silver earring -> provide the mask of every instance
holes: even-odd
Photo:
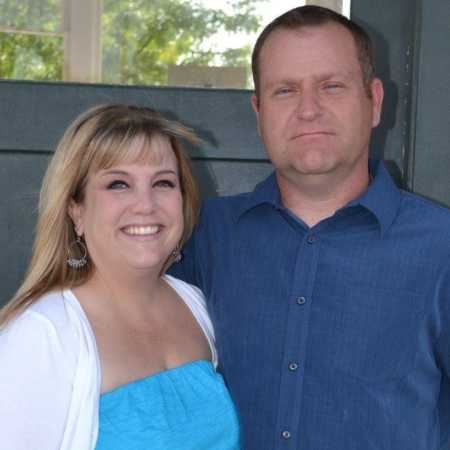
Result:
[[[180,244],[177,244],[174,250],[172,251],[171,256],[174,262],[178,262],[182,260],[181,248]]]
[[[79,236],[77,236],[76,240],[72,242],[69,246],[68,252],[68,256],[66,262],[68,266],[75,269],[79,269],[83,267],[87,264],[87,249],[85,245]],[[71,252],[76,246],[79,252],[83,255],[80,258],[72,257]]]

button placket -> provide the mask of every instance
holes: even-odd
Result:
[[[287,430],[283,430],[281,434],[284,439],[286,440],[290,439],[291,435],[291,433]]]
[[[280,391],[285,403],[280,406],[277,422],[278,435],[279,443],[284,442],[288,445],[294,444],[297,428],[296,424],[300,421],[304,379],[303,375],[304,361],[311,311],[312,293],[317,266],[320,238],[310,230],[298,241],[299,245],[292,282],[289,311],[286,333],[286,344],[284,350]]]

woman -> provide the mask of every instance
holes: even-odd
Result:
[[[121,105],[95,107],[79,117],[66,131],[47,170],[40,197],[38,225],[32,258],[25,281],[14,298],[0,313],[0,422],[5,431],[1,438],[2,448],[18,450],[34,448],[86,450],[147,449],[238,449],[238,426],[235,411],[221,376],[215,372],[217,361],[212,328],[201,292],[196,288],[163,273],[180,254],[180,248],[190,235],[198,213],[198,197],[194,180],[178,139],[194,140],[194,135],[189,130],[147,108]]]

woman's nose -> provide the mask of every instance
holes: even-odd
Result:
[[[149,214],[155,209],[156,205],[156,201],[154,193],[151,188],[141,189],[137,190],[134,194],[134,198],[133,209],[135,213],[145,214]]]

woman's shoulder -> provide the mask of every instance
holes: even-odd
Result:
[[[35,299],[25,311],[26,314],[37,315],[52,321],[57,321],[67,319],[67,312],[64,297],[64,290],[55,290],[46,293]]]
[[[23,313],[23,317],[28,317],[32,320],[45,322],[49,326],[53,327],[58,334],[73,333],[78,327],[78,322],[83,321],[84,318],[80,311],[78,302],[73,300],[73,295],[70,290],[61,289],[52,291],[44,294],[33,302]]]
[[[209,343],[212,355],[212,360],[215,367],[217,367],[218,362],[217,355],[217,351],[214,343],[215,339],[213,326],[207,310],[206,302],[203,292],[197,287],[184,281],[170,275],[165,274],[164,278],[182,299],[189,308],[203,331]]]
[[[203,293],[197,286],[193,285],[171,275],[165,274],[164,278],[175,291],[188,303],[193,302],[206,307],[205,298]]]
[[[56,290],[44,294],[38,298],[22,312],[16,317],[9,322],[1,332],[3,342],[7,341],[16,343],[19,346],[19,342],[38,345],[42,343],[52,346],[62,348],[70,353],[70,349],[77,351],[76,347],[80,341],[80,330],[82,330],[81,324],[83,318],[73,303],[67,298],[70,291]]]
[[[33,361],[41,360],[40,365],[50,364],[56,358],[59,362],[61,368],[65,367],[68,373],[72,373],[77,364],[80,342],[78,327],[73,318],[73,314],[68,308],[62,291],[55,291],[44,294],[36,300],[2,329],[0,335],[0,355],[2,360],[9,361],[13,365],[14,360],[20,365],[24,364],[33,367]]]

